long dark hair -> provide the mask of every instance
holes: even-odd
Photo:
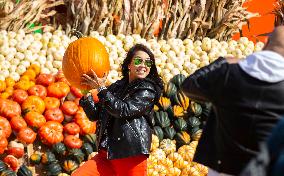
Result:
[[[143,51],[147,53],[149,55],[150,59],[153,63],[150,69],[150,71],[146,78],[154,82],[154,83],[157,88],[158,86],[160,90],[157,91],[162,91],[164,86],[163,82],[157,71],[157,68],[155,62],[155,57],[153,53],[149,48],[142,44],[136,44],[128,51],[127,55],[122,64],[122,76],[125,78],[129,79],[129,69],[128,67],[132,60],[132,59],[137,51]],[[158,93],[161,94],[161,92]]]

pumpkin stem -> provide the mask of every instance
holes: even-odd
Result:
[[[82,32],[81,34],[81,32],[76,30],[77,29],[72,29],[69,33],[68,35],[69,37],[74,36],[76,36],[78,39],[84,36]]]

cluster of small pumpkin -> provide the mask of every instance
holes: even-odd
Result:
[[[46,175],[58,175],[59,169],[63,168],[65,172],[70,173],[77,168],[79,164],[93,152],[95,140],[91,135],[95,133],[96,127],[96,123],[89,120],[83,110],[79,105],[79,100],[83,95],[82,91],[69,85],[61,71],[56,75],[46,74],[40,73],[40,67],[37,65],[31,65],[21,76],[18,82],[8,77],[4,81],[0,81],[0,150],[1,158],[9,167],[9,169],[3,169],[8,167],[0,168],[0,173],[19,171],[25,170],[27,172],[26,162],[24,154],[25,146],[31,144],[40,146],[39,149],[45,147],[55,152],[58,157],[68,159],[58,162],[53,158],[54,154],[51,152],[37,153],[29,160],[35,164],[40,160],[45,167],[47,171]],[[95,102],[99,100],[93,94]],[[63,147],[67,148],[62,154]],[[63,153],[67,157],[62,157]],[[61,163],[62,167],[58,164]]]
[[[198,141],[202,132],[201,126],[203,121],[208,115],[210,109],[210,105],[206,104],[201,105],[188,99],[180,90],[180,86],[186,77],[180,73],[171,79],[165,86],[163,94],[155,108],[155,113],[153,122],[155,135],[153,137],[150,156],[148,160],[148,175],[151,176],[163,175],[180,176],[199,176],[206,175],[208,170],[206,167],[192,161]]]

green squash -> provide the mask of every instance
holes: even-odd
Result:
[[[176,130],[172,127],[167,127],[163,129],[164,134],[165,138],[170,139],[172,140],[174,137],[176,133]]]
[[[180,131],[182,132],[177,133],[174,138],[176,142],[177,146],[179,146],[179,147],[184,145],[188,145],[190,142],[190,135],[185,131]]]
[[[37,153],[33,153],[30,157],[30,160],[31,164],[40,164],[41,160],[41,155]]]
[[[7,164],[2,161],[1,159],[0,161],[0,174],[3,170],[4,171],[8,168]]]
[[[199,141],[200,138],[202,134],[202,129],[198,129],[197,131],[193,131],[195,132],[191,134],[191,137],[193,141]]]
[[[93,152],[93,148],[91,144],[87,142],[84,142],[81,148],[85,155],[85,159],[87,159],[89,155]]]
[[[57,143],[52,146],[52,151],[56,154],[60,156],[66,155],[65,154],[67,149],[66,148],[65,144],[64,144],[61,142]]]
[[[55,176],[59,175],[62,171],[62,169],[58,161],[54,161],[56,162],[53,162],[49,164],[45,165],[46,175],[49,176]]]
[[[177,118],[174,122],[174,129],[175,127],[176,131],[180,132],[178,131],[185,131],[187,128],[187,123],[184,119],[180,118],[178,120]]]
[[[84,160],[85,156],[81,149],[73,148],[75,149],[70,149],[68,152],[68,158],[71,159],[75,160],[79,163],[82,163]]]
[[[184,110],[185,111],[187,111],[189,106],[189,101],[190,103],[189,98],[182,92],[180,91],[172,97],[171,98],[173,102],[177,105],[181,106]]]
[[[97,141],[97,138],[95,133],[91,134],[88,134],[83,137],[83,141],[91,144],[95,153],[96,152],[98,151]]]
[[[171,80],[171,82],[175,84],[178,89],[180,89],[180,87],[183,82],[186,78],[186,76],[182,74],[178,74],[174,76]]]
[[[41,159],[41,163],[44,164],[49,164],[56,161],[56,157],[55,157],[54,153],[53,153],[50,151],[46,151],[46,152],[42,154]]]
[[[17,176],[33,176],[33,174],[31,170],[24,164],[22,165],[21,166],[18,170],[17,172]]]
[[[169,98],[173,96],[177,93],[177,88],[174,83],[170,82],[169,81],[166,85],[165,83],[164,91],[164,95]]]
[[[160,142],[164,137],[164,134],[162,128],[159,126],[155,126],[154,129],[154,133],[159,139]]]
[[[63,169],[69,174],[70,174],[74,171],[79,167],[79,165],[76,161],[68,159],[66,159],[63,163]]]
[[[17,176],[16,172],[13,171],[9,169],[7,169],[5,170],[1,172],[0,171],[0,176]]]
[[[200,104],[193,102],[191,102],[190,107],[190,113],[195,116],[200,116],[202,113],[202,108]]]
[[[201,123],[199,119],[200,118],[195,117],[194,115],[193,117],[191,117],[187,119],[187,123],[189,128],[199,127],[199,126]]]
[[[168,116],[171,122],[173,122],[175,120],[173,108],[171,105],[166,111],[168,114]]]
[[[157,112],[154,112],[154,115],[156,124],[163,128],[170,126],[170,120],[168,116],[167,112],[161,111]]]

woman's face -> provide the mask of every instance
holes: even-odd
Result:
[[[151,67],[153,63],[149,56],[146,52],[142,51],[137,51],[134,55],[131,62],[129,66],[129,80],[130,82],[134,80],[139,78],[141,79],[145,78],[149,74]]]

